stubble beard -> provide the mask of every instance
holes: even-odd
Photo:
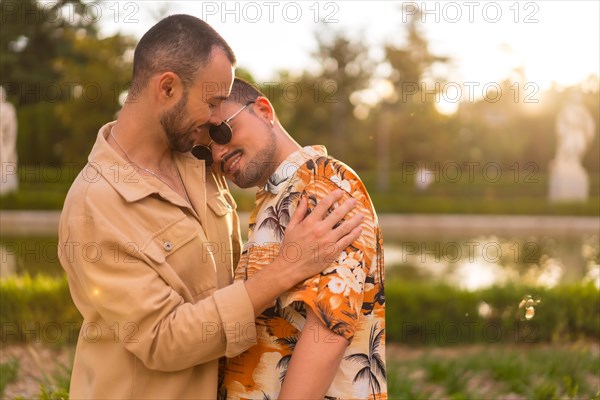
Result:
[[[190,134],[194,129],[194,124],[185,125],[185,121],[188,119],[186,111],[188,100],[188,94],[184,93],[182,99],[174,106],[169,110],[160,115],[160,122],[163,129],[165,131],[170,149],[182,153],[189,152],[194,144]]]
[[[277,145],[275,139],[275,133],[272,128],[269,127],[267,136],[264,141],[265,145],[258,152],[255,158],[249,161],[246,167],[235,172],[231,178],[234,183],[241,188],[248,188],[258,186],[260,182],[267,180],[274,171],[277,166],[274,165],[274,159],[277,148]]]

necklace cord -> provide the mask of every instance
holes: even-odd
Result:
[[[158,175],[159,174],[134,162],[131,159],[125,150],[120,144],[116,137],[113,133],[113,130],[111,126],[110,135],[124,155],[129,163],[153,176],[166,185],[177,194],[177,190],[166,181]],[[191,205],[191,202],[181,176],[177,167],[173,159],[172,159],[178,178],[186,198],[187,202]]]

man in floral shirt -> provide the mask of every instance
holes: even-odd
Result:
[[[280,251],[292,262],[300,250],[290,243],[281,249],[281,242],[292,215],[301,197],[306,196],[311,211],[318,201],[335,190],[343,190],[344,196],[341,201],[352,197],[358,204],[347,218],[362,214],[361,235],[320,274],[312,277],[280,296],[274,304],[257,317],[257,345],[238,356],[227,360],[220,388],[220,398],[271,399],[298,398],[387,399],[385,359],[385,318],[383,244],[376,213],[365,187],[355,172],[343,163],[328,156],[323,146],[301,147],[289,135],[277,120],[272,105],[257,89],[236,77],[230,98],[223,105],[223,112],[228,118],[222,125],[213,127],[205,146],[196,146],[194,154],[213,163],[213,168],[241,187],[259,186],[255,208],[251,214],[248,239],[235,273],[235,279],[244,280],[268,265]]]

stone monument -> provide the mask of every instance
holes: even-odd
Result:
[[[580,93],[571,94],[566,104],[558,114],[556,123],[557,143],[556,157],[550,162],[549,200],[553,202],[585,202],[589,194],[589,179],[587,173],[581,164],[581,160],[587,147],[593,138],[595,126],[589,111],[583,106]]]
[[[17,190],[18,186],[17,165],[17,151],[16,147],[17,129],[17,120],[14,106],[6,100],[6,94],[3,87],[0,85],[0,196]]]

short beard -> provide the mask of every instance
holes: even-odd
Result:
[[[277,150],[277,147],[275,139],[275,133],[272,128],[269,127],[269,134],[264,140],[265,146],[260,150],[255,158],[249,162],[244,170],[239,170],[230,178],[234,183],[241,188],[248,188],[257,186],[264,181],[265,183],[277,167],[274,163],[274,157]]]
[[[160,122],[167,137],[170,149],[182,153],[190,151],[193,145],[193,141],[190,136],[191,133],[194,127],[191,123],[190,126],[183,126],[187,118],[186,110],[188,101],[188,95],[187,91],[184,91],[182,99],[174,106],[160,115]]]

